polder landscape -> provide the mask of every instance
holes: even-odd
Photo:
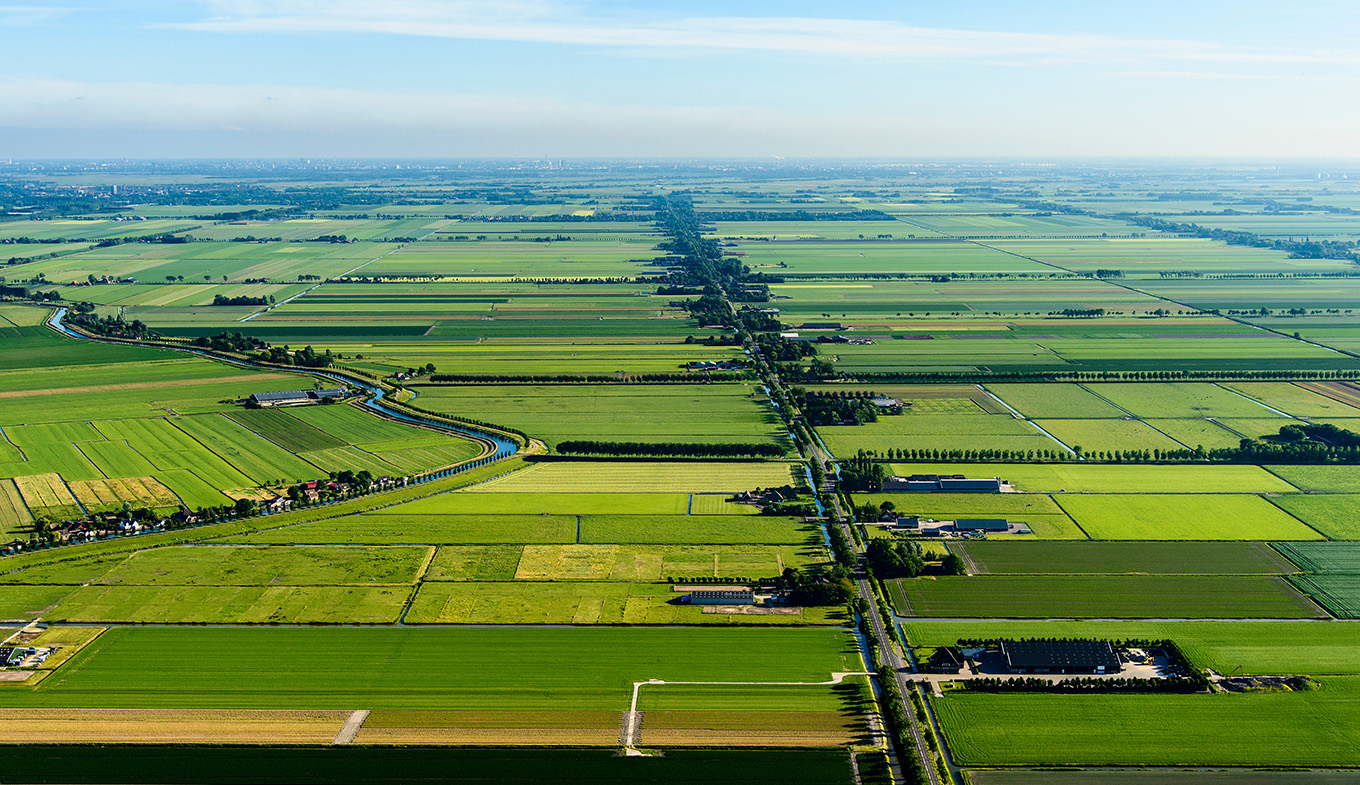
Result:
[[[1297,165],[1125,163],[1036,167],[990,163],[523,161],[281,163],[17,162],[0,166],[0,763],[3,782],[347,782],[948,783],[952,785],[1270,783],[1329,785],[1360,779],[1360,192],[1355,175]]]

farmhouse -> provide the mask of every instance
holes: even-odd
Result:
[[[1109,641],[1078,639],[1074,640],[1038,640],[1002,641],[1000,645],[1002,656],[1010,672],[1020,674],[1054,673],[1059,674],[1101,674],[1118,672],[1122,666]]]
[[[947,492],[1001,492],[1007,484],[1000,478],[971,479],[961,475],[912,475],[908,477],[890,476],[884,478],[881,489],[885,492],[901,492],[905,491],[918,492],[942,491]]]
[[[935,650],[925,665],[925,671],[929,673],[959,673],[964,665],[964,659],[957,647],[945,646]]]
[[[682,601],[690,604],[703,605],[755,605],[754,592],[750,589],[723,589],[721,590],[695,590],[686,595]]]
[[[255,393],[251,395],[250,400],[261,407],[272,407],[313,404],[325,400],[342,400],[346,394],[343,389],[303,390]]]

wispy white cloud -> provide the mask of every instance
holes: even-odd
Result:
[[[1254,65],[1305,64],[1360,65],[1360,51],[1314,51],[1232,47],[1201,41],[1127,38],[1095,34],[1052,34],[920,27],[887,20],[786,17],[720,17],[672,18],[643,23],[603,18],[580,3],[545,0],[510,0],[504,3],[485,0],[367,2],[363,0],[211,0],[208,18],[171,25],[183,29],[232,33],[364,33],[655,50],[701,52],[727,50],[854,58],[982,60],[991,63],[1135,60],[1171,60]]]
[[[68,16],[80,10],[73,7],[62,7],[23,5],[0,5],[0,27],[13,27],[30,26],[48,23]]]

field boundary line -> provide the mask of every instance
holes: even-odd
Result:
[[[1099,541],[1094,538],[1087,532],[1070,512],[1063,507],[1060,501],[1055,497],[1062,494],[1048,493],[1047,495],[1054,504],[1058,506],[1065,516],[1069,518],[1082,534],[1085,535],[1088,541],[1096,542]]]
[[[1074,382],[1077,386],[1085,391],[1089,394],[1114,408],[1125,413],[1126,416],[1137,420],[1141,418],[1126,408],[1118,404],[1096,391],[1091,389],[1087,383],[1079,382]],[[1091,419],[1089,418],[1076,418],[1079,419]]]
[[[1319,534],[1323,539],[1323,541],[1336,541],[1333,538],[1299,518],[1291,512],[1280,505],[1275,503],[1270,495],[1263,493],[1257,493],[1258,498],[1262,498],[1276,508],[1288,515],[1306,528]]]
[[[1220,382],[1215,381],[1209,384],[1244,399],[1252,402],[1270,411],[1283,416],[1293,421],[1299,421],[1297,417],[1267,404],[1257,399],[1239,392],[1230,388],[1226,387]]]
[[[1301,493],[1311,493],[1293,483],[1286,478],[1273,471],[1266,465],[1258,465],[1259,468],[1271,475],[1276,477],[1294,489]]]
[[[1145,420],[1137,420],[1135,421],[1140,422],[1160,434],[1178,444],[1185,449],[1194,451],[1192,447],[1167,433],[1154,425],[1149,421]]]

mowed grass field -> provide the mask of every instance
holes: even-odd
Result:
[[[589,440],[611,442],[785,443],[784,429],[756,384],[733,384],[654,385],[642,384],[536,385],[426,385],[418,388],[422,408],[517,428],[547,442],[551,447],[564,440]]]
[[[788,613],[771,614],[706,612],[702,607],[678,603],[681,594],[672,591],[670,584],[591,581],[517,581],[509,582],[423,582],[405,618],[408,624],[467,624],[686,625],[844,625],[849,619],[842,606],[800,608]]]
[[[108,631],[34,690],[0,690],[0,705],[16,707],[124,707],[348,709],[360,705],[381,709],[574,709],[627,710],[633,681],[657,678],[673,681],[828,681],[833,672],[862,670],[855,640],[847,631],[827,629],[531,628],[116,628]],[[156,652],[156,667],[147,667],[146,653]]]
[[[1271,498],[1272,502],[1331,539],[1342,540],[1360,540],[1360,494],[1349,493],[1327,494],[1311,494],[1289,494]],[[1321,468],[1343,468],[1339,467],[1316,467]]]
[[[1320,618],[1327,614],[1300,594],[1284,578],[1263,576],[1103,575],[1060,575],[1026,576],[988,575],[931,579],[902,579],[889,582],[889,592],[899,613],[906,616],[974,618]]]
[[[955,693],[933,701],[952,752],[964,765],[1201,765],[1254,766],[1267,761],[1274,766],[1360,766],[1360,752],[1352,742],[1360,724],[1360,677],[1330,677],[1316,691],[1201,695],[1057,695],[1035,694],[997,695]],[[1024,727],[1028,743],[1017,743],[1014,734],[1016,728]]]
[[[780,462],[646,461],[551,461],[539,463],[525,470],[475,486],[471,492],[518,493],[620,493],[643,494],[681,493],[734,493],[762,488],[804,483],[800,465]]]
[[[1009,482],[1018,490],[1036,493],[1252,493],[1291,492],[1295,486],[1260,467],[1248,465],[1147,465],[1066,463],[1062,464],[980,464],[902,463],[893,465],[893,472],[900,475],[921,474],[963,474],[969,477],[999,477]],[[1338,467],[1281,467],[1286,468],[1342,468]],[[1360,472],[1357,472],[1357,490],[1360,490]]]
[[[1323,539],[1319,533],[1259,496],[1248,494],[1072,494],[1054,496],[1055,500],[1081,527],[1091,538],[1107,540],[1310,540]]]
[[[777,576],[787,567],[801,568],[821,560],[825,553],[818,548],[800,548],[796,546],[750,546],[694,545],[686,546],[572,545],[477,546],[446,546],[440,548],[425,575],[427,581],[546,580],[657,581],[701,577],[736,577],[765,578]]]

